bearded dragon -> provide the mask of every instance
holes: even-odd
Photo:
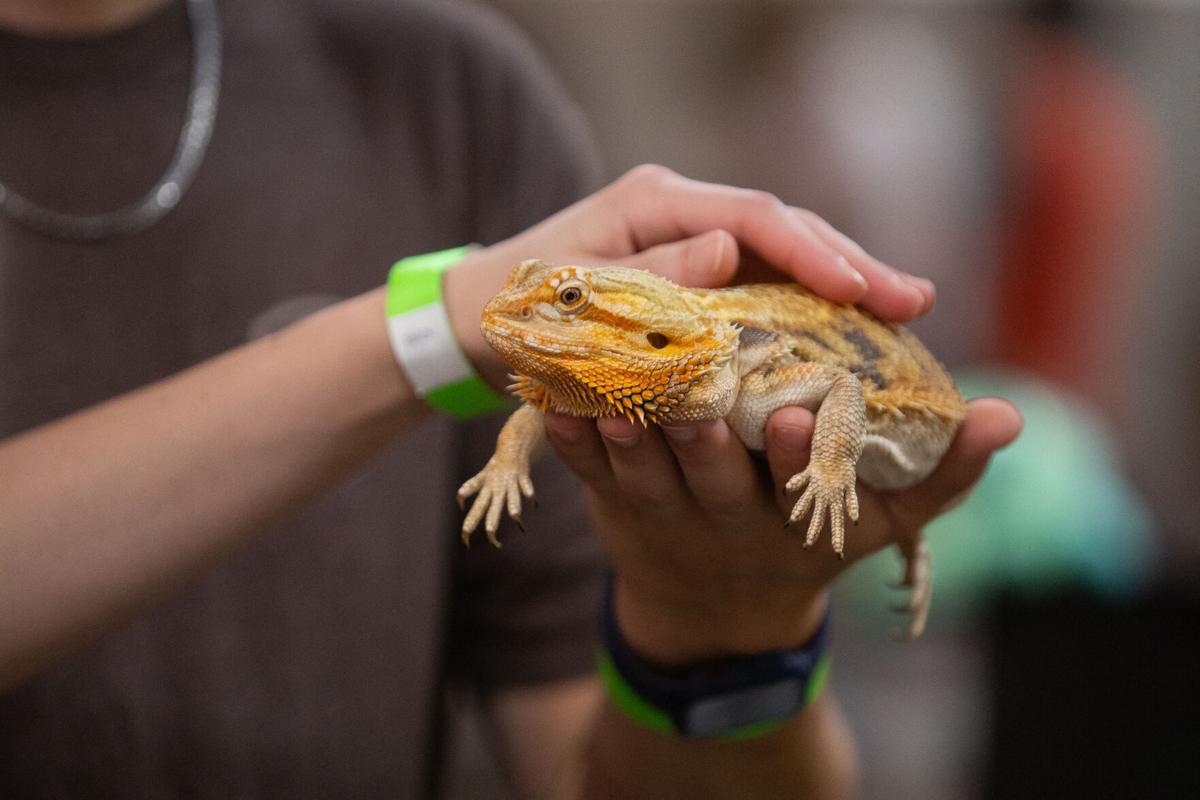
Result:
[[[524,402],[500,431],[494,457],[457,491],[460,505],[478,492],[461,528],[465,543],[482,520],[493,545],[503,509],[520,524],[522,498],[534,498],[529,466],[544,441],[543,411],[594,418],[619,414],[642,423],[678,423],[723,418],[749,450],[763,450],[766,418],[780,407],[797,405],[816,412],[809,466],[786,482],[786,492],[800,492],[785,526],[809,516],[805,545],[815,544],[828,518],[834,552],[843,555],[846,517],[856,523],[859,513],[856,480],[881,491],[900,490],[920,482],[937,466],[965,415],[963,397],[943,368],[911,332],[856,307],[829,302],[794,284],[757,284],[718,289],[685,289],[649,272],[628,268],[559,266],[532,259],[521,263],[482,312],[482,334],[515,373],[512,389]],[[897,542],[906,563],[901,586],[908,587],[909,638],[921,633],[930,605],[931,573],[928,551],[918,532],[912,540]]]

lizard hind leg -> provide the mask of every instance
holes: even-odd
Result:
[[[906,600],[892,609],[898,613],[910,615],[908,621],[894,632],[895,638],[902,641],[910,641],[920,636],[925,627],[932,601],[932,562],[929,549],[921,533],[917,531],[915,535],[898,543],[901,555],[904,560],[904,572],[900,581],[894,588],[908,590],[908,596]]]
[[[839,366],[793,360],[789,353],[764,362],[743,375],[734,405],[725,418],[748,448],[763,449],[763,432],[768,416],[777,409],[792,405],[813,409],[816,414],[809,464],[803,471],[791,477],[784,487],[787,493],[801,492],[785,524],[788,528],[811,512],[805,546],[813,546],[829,518],[833,548],[840,558],[844,556],[845,520],[857,521],[859,510],[856,488],[856,468],[867,427],[865,400],[861,381],[851,371]]]
[[[792,477],[785,486],[787,492],[803,491],[785,524],[789,526],[812,511],[804,546],[812,546],[819,536],[828,514],[833,549],[839,557],[844,557],[845,519],[858,522],[859,508],[856,487],[856,466],[862,449],[866,426],[864,399],[860,382],[851,372],[837,368],[827,370],[828,390],[817,411],[809,465],[800,473]]]

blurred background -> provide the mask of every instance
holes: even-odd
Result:
[[[891,642],[886,581],[899,575],[896,556],[883,552],[847,575],[836,597],[834,682],[861,744],[865,798],[1200,797],[1200,771],[1194,762],[1199,725],[1200,545],[1193,505],[1200,488],[1200,269],[1200,5],[1190,0],[995,1],[883,0],[493,0],[485,3],[520,27],[564,82],[591,124],[611,178],[641,162],[660,162],[692,177],[762,188],[820,213],[887,262],[936,280],[938,307],[916,329],[972,395],[999,394],[1015,399],[1028,421],[1023,439],[999,456],[978,492],[929,531],[935,562],[935,598],[929,631],[912,645]],[[465,721],[448,781],[461,797],[496,796],[498,785],[471,724]]]

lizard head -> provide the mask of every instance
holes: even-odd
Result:
[[[488,342],[521,377],[514,388],[523,398],[542,408],[585,416],[622,415],[643,420],[667,420],[697,389],[728,367],[737,349],[738,328],[707,313],[687,292],[665,279],[643,270],[615,267],[553,266],[537,260],[524,262],[513,270],[504,288],[484,308],[481,327]]]

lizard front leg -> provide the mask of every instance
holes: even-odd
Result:
[[[542,412],[527,403],[513,413],[499,432],[495,452],[483,469],[460,487],[456,495],[460,508],[471,495],[478,493],[462,525],[462,537],[464,544],[469,544],[471,536],[481,520],[485,520],[485,531],[490,542],[499,548],[500,543],[496,536],[502,511],[506,508],[510,517],[521,526],[522,495],[529,500],[534,500],[534,487],[529,474],[531,462],[536,459],[545,441],[544,418]]]
[[[766,418],[774,411],[784,406],[799,405],[817,411],[809,467],[790,479],[785,487],[788,492],[804,491],[795,504],[786,524],[790,525],[811,512],[805,544],[810,547],[817,539],[828,515],[832,532],[832,547],[840,556],[844,553],[845,517],[857,522],[859,508],[856,490],[856,465],[863,448],[867,425],[865,401],[860,380],[846,368],[803,362],[781,363],[775,361],[743,375],[735,404],[727,419],[748,447],[761,448]]]

